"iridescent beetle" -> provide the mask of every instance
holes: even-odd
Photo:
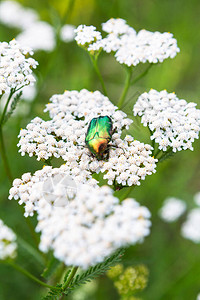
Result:
[[[113,133],[117,130],[115,129],[117,128],[113,129],[113,124],[111,118],[108,116],[100,116],[92,119],[89,124],[85,139],[85,142],[87,147],[94,156],[99,160],[108,159],[109,155],[109,149],[111,145],[109,145],[110,140],[111,141]]]

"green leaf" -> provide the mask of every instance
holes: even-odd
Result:
[[[103,274],[108,270],[114,265],[120,261],[121,261],[121,258],[124,253],[124,249],[120,249],[113,255],[105,260],[104,262],[100,263],[93,267],[91,267],[85,272],[80,275],[77,275],[72,281],[70,285],[64,293],[66,295],[67,295],[72,292],[75,288],[81,285],[91,281],[97,277]]]
[[[19,101],[22,95],[22,91],[21,91],[17,94],[16,95],[12,101],[10,109],[6,114],[3,120],[2,124],[5,124],[11,116],[16,108]]]
[[[42,300],[59,300],[62,295],[63,297],[62,286],[61,284],[57,284],[56,287],[61,289],[57,290],[53,289],[51,289],[48,294],[44,297],[43,296]]]
[[[63,283],[65,283],[66,282],[68,278],[70,273],[71,273],[71,269],[69,269],[65,275],[64,278]]]

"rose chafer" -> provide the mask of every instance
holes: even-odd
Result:
[[[115,129],[113,129],[113,124],[111,118],[108,116],[100,116],[96,118],[94,118],[90,121],[86,135],[85,140],[86,145],[92,154],[94,156],[99,160],[108,159],[109,155],[109,149],[111,145],[109,145],[110,140],[111,141],[113,133],[115,132]]]

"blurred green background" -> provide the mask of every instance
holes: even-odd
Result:
[[[148,287],[141,293],[137,295],[143,299],[150,300],[172,299],[181,300],[195,299],[200,290],[200,246],[182,238],[180,234],[180,223],[172,224],[165,224],[158,218],[158,211],[166,197],[173,196],[186,200],[188,207],[193,207],[193,195],[200,190],[200,161],[199,154],[200,142],[196,141],[194,145],[195,151],[183,151],[177,154],[170,160],[164,162],[158,166],[156,174],[147,177],[140,187],[136,187],[131,195],[138,201],[148,207],[152,214],[152,230],[150,236],[146,238],[143,244],[132,247],[126,251],[123,262],[127,266],[142,263],[146,264],[150,271]],[[200,78],[199,74],[200,62],[200,2],[196,0],[163,0],[112,0],[108,1],[96,0],[75,0],[63,22],[77,26],[81,24],[94,25],[101,31],[101,24],[112,17],[119,17],[124,19],[137,31],[144,28],[151,31],[172,32],[177,40],[181,51],[174,59],[168,59],[161,64],[154,66],[145,77],[129,90],[130,101],[122,109],[130,116],[132,112],[132,106],[139,94],[152,88],[159,90],[165,89],[169,92],[175,92],[179,98],[198,103],[200,109]],[[50,53],[42,51],[35,53],[34,57],[39,63],[36,73],[38,80],[38,93],[36,99],[30,105],[30,113],[24,116],[16,116],[9,120],[4,129],[7,153],[14,178],[19,177],[25,172],[33,172],[42,167],[43,163],[33,158],[19,156],[17,145],[20,128],[25,128],[32,118],[38,116],[48,119],[48,115],[42,112],[51,95],[62,93],[67,90],[86,88],[90,90],[102,89],[92,67],[88,54],[78,47],[75,42],[67,43],[59,42],[55,50]],[[0,300],[39,299],[44,292],[38,285],[10,268],[0,264]],[[5,175],[2,163],[0,160],[0,218],[25,240],[33,244],[29,230],[26,225],[17,201],[7,201],[10,185]],[[111,55],[101,54],[98,62],[106,84],[110,99],[113,103],[117,103],[119,93],[123,87],[125,73],[123,67],[116,62]],[[46,21],[56,27],[60,24],[69,4],[69,0],[29,0],[18,1],[25,6],[33,8],[38,12],[42,20]],[[104,276],[95,282],[93,288],[85,286],[77,299],[120,299],[111,280]],[[34,257],[27,254],[24,250],[20,248],[18,262],[33,273],[39,275],[42,271],[41,267],[35,263]],[[146,131],[137,119],[129,131],[137,140],[149,142]],[[19,31],[0,25],[0,41],[9,41],[17,35]],[[136,69],[136,73],[141,71],[145,67],[141,65]],[[35,224],[34,217],[30,221]]]

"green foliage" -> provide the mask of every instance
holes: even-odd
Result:
[[[51,289],[48,294],[49,295],[47,295],[41,299],[46,300],[56,300],[61,299],[59,298],[63,296],[62,285],[63,284],[58,284],[55,286],[59,289],[57,290],[55,289]]]
[[[124,252],[123,248],[122,250],[117,251],[115,254],[105,260],[104,262],[100,263],[93,267],[90,267],[87,271],[82,273],[81,275],[77,275],[72,281],[69,287],[65,293],[67,295],[73,290],[77,287],[90,281],[102,275],[114,265],[120,261]]]
[[[70,277],[72,270],[68,270],[65,276],[64,277],[63,284],[59,284],[55,287],[59,289],[51,288],[47,296],[42,299],[47,300],[56,300],[63,295],[69,295],[73,290],[81,285],[85,284],[89,282],[103,274],[108,270],[114,265],[120,261],[125,250],[121,249],[114,254],[110,257],[105,260],[104,262],[100,263],[93,267],[91,267],[86,271],[79,275],[77,275],[68,283],[70,284],[65,287],[65,285],[67,281]]]
[[[135,198],[150,209],[152,216],[152,233],[143,243],[127,250],[123,263],[128,266],[145,261],[150,272],[149,286],[141,293],[141,297],[146,300],[164,300],[173,299],[182,300],[195,299],[199,291],[199,283],[200,255],[199,246],[180,237],[180,224],[167,226],[157,216],[158,211],[167,196],[176,196],[185,200],[190,207],[192,203],[192,197],[199,189],[200,170],[199,165],[199,150],[200,144],[197,140],[193,146],[197,151],[184,151],[177,153],[172,160],[167,160],[158,165],[157,172],[142,182],[142,188],[137,187],[128,195]],[[122,17],[137,30],[144,28],[153,31],[169,31],[173,33],[181,50],[175,59],[168,59],[163,63],[150,69],[148,74],[133,86],[122,108],[130,117],[132,113],[133,104],[141,93],[152,88],[159,90],[166,89],[170,92],[175,91],[178,96],[190,101],[196,101],[200,105],[199,48],[200,33],[198,29],[200,25],[199,10],[200,4],[198,0],[168,1],[128,0],[106,1],[94,0],[81,1],[74,1],[75,7],[70,13],[66,22],[76,25],[82,24],[95,25],[100,30],[100,24],[112,17]],[[36,71],[39,83],[37,96],[34,102],[30,104],[30,113],[23,117],[17,115],[9,120],[5,127],[5,141],[7,153],[14,178],[20,177],[25,172],[33,172],[42,168],[43,163],[27,157],[21,157],[16,146],[18,142],[18,136],[20,128],[24,128],[35,116],[44,117],[43,108],[53,94],[63,93],[64,89],[73,90],[79,90],[85,88],[91,90],[102,89],[91,65],[87,54],[74,43],[66,44],[62,43],[51,53],[41,51],[34,53],[34,57],[40,64]],[[12,299],[19,300],[23,299],[36,300],[41,299],[41,290],[37,284],[7,266],[0,266],[0,300]],[[8,192],[10,185],[3,170],[2,160],[0,158],[0,190],[1,194],[0,205],[0,217],[27,241],[31,243],[31,234],[24,223],[24,219],[18,208],[17,201],[8,201]],[[99,67],[104,77],[111,101],[116,104],[122,87],[123,75],[123,68],[109,55],[101,53],[99,57]],[[34,8],[39,14],[42,20],[55,24],[60,24],[58,18],[62,19],[69,1],[59,1],[19,0],[25,6]],[[117,300],[116,289],[112,288],[109,279],[103,278],[99,283],[98,293],[94,299],[100,300],[104,299]],[[135,121],[128,133],[138,140],[150,143],[148,134],[146,134],[142,125]],[[20,31],[1,25],[0,37],[1,41],[9,41],[17,35]],[[36,274],[35,266],[30,263],[30,256],[35,259],[34,251],[26,251],[27,255],[23,254],[20,258],[29,271]],[[147,67],[142,65],[133,74],[133,80],[139,76],[141,70]],[[39,278],[41,270],[37,270]],[[128,300],[133,300],[132,295]],[[53,10],[58,14],[52,14]],[[123,189],[121,193],[123,198]]]
[[[158,160],[160,161],[158,162],[162,162],[166,160],[167,159],[169,159],[173,157],[176,153],[172,151],[172,148],[170,148],[170,149],[166,151],[166,152],[162,154]]]
[[[22,91],[21,91],[15,95],[11,103],[10,109],[9,110],[6,114],[3,120],[2,124],[5,124],[11,116],[15,110],[20,100],[22,95]]]

